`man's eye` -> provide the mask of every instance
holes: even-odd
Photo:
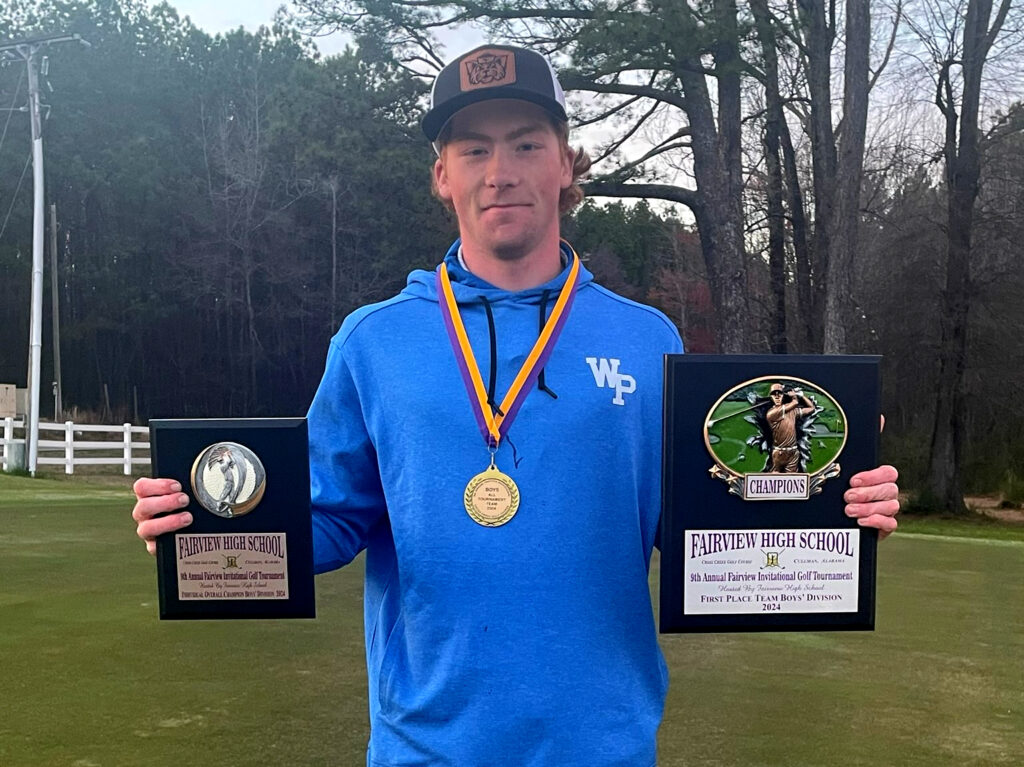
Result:
[[[531,151],[540,148],[538,144],[531,142],[527,142],[520,145],[520,150],[527,151]]]

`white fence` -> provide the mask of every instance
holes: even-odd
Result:
[[[132,465],[149,464],[149,428],[144,426],[133,426],[128,423],[118,426],[78,424],[68,421],[62,424],[40,422],[37,465],[63,465],[66,474],[74,474],[74,466],[93,465],[122,466],[124,475],[132,475]],[[7,471],[14,466],[15,446],[21,446],[19,452],[26,451],[24,421],[7,418],[3,420],[3,437],[0,441],[3,470]],[[84,436],[94,434],[113,434],[121,438],[86,440]],[[59,432],[61,438],[45,439],[45,434]],[[133,441],[133,435],[142,435],[146,441]],[[20,437],[16,438],[16,432],[20,433]]]

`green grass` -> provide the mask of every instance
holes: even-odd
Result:
[[[0,476],[0,703],[0,765],[7,767],[86,767],[212,765],[363,765],[368,732],[362,639],[361,564],[317,579],[319,617],[316,621],[160,622],[157,617],[155,570],[128,518],[132,502],[128,481],[82,482]],[[1016,527],[955,525],[930,519],[904,522],[911,534],[893,536],[880,547],[877,630],[869,633],[805,633],[674,635],[661,637],[672,679],[660,740],[660,766],[825,765],[1018,765],[1024,741],[1024,549]],[[651,591],[657,588],[656,559]]]
[[[364,754],[367,732],[360,573],[355,569],[318,579],[319,617],[317,621],[159,622],[157,613],[155,565],[136,536],[129,515],[133,500],[128,484],[92,486],[68,481],[0,476],[0,685],[0,765],[7,767],[183,765],[281,765],[358,764],[355,754]]]
[[[1024,524],[1010,524],[980,515],[973,515],[965,518],[951,516],[933,515],[918,516],[903,514],[899,518],[899,530],[901,534],[926,535],[1024,542]]]

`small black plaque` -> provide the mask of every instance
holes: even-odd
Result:
[[[153,476],[176,479],[190,498],[191,526],[156,539],[160,619],[315,618],[307,427],[303,418],[275,418],[271,419],[163,419],[150,421]]]
[[[845,514],[843,495],[853,474],[877,467],[880,399],[879,356],[689,355],[666,356],[661,545],[660,629],[662,633],[725,631],[869,630],[874,628],[877,530],[861,528]]]

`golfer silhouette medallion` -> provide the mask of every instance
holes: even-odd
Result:
[[[252,511],[261,502],[266,486],[266,476],[264,467],[254,452],[245,446],[232,442],[220,442],[209,446],[201,452],[194,462],[191,473],[191,481],[196,500],[203,508],[220,517],[231,518],[242,516]]]
[[[825,481],[840,474],[840,466],[836,461],[846,442],[846,416],[840,404],[822,388],[808,381],[790,376],[766,376],[743,382],[724,393],[709,411],[704,424],[705,444],[716,464],[709,470],[711,476],[727,483],[730,492],[747,500],[804,500],[820,492]]]

